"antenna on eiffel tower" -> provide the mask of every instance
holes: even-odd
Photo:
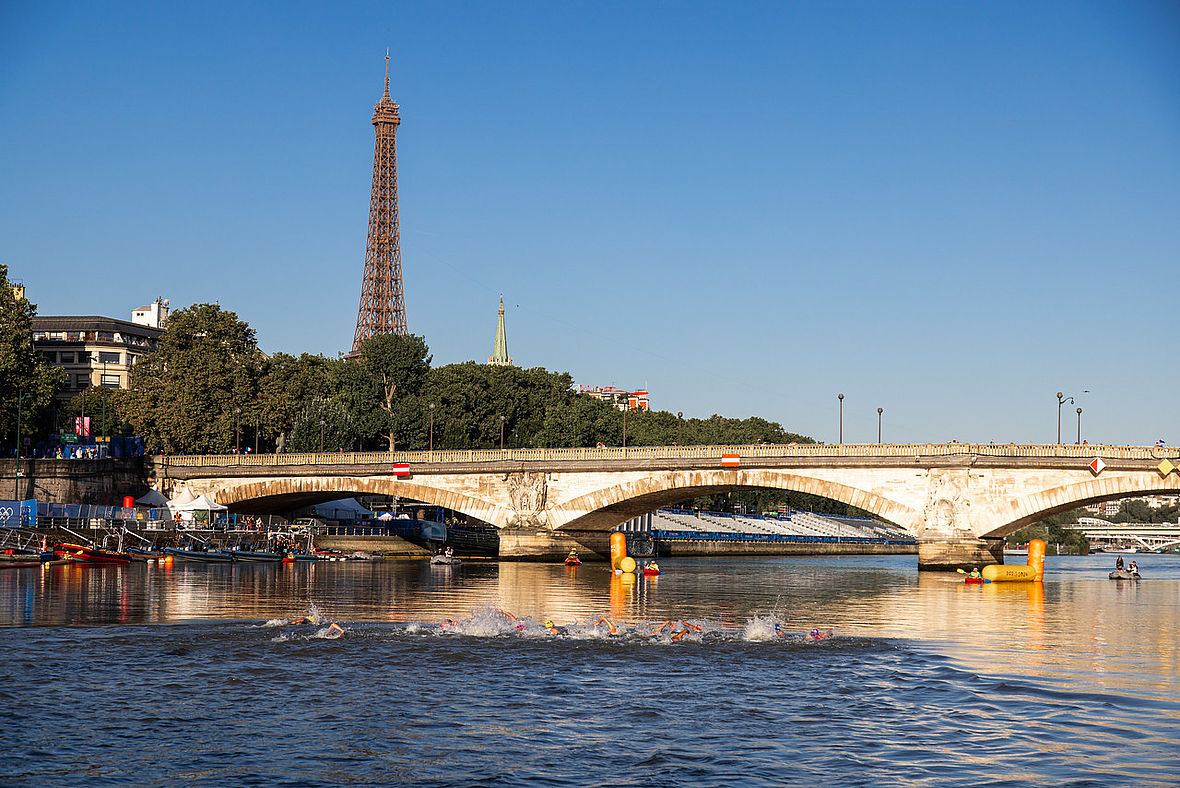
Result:
[[[408,334],[402,282],[398,204],[396,148],[396,132],[400,122],[399,108],[389,95],[389,55],[387,50],[384,94],[374,108],[372,122],[375,132],[375,144],[369,221],[364,273],[355,334],[350,356],[357,355],[363,341],[376,334]]]

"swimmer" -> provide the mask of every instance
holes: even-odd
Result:
[[[687,627],[677,632],[670,637],[673,642],[677,642],[680,640],[686,635],[693,631],[691,628]]]
[[[703,628],[701,625],[692,624],[686,621],[681,620],[681,626],[687,629],[690,629],[697,632],[701,632]]]
[[[609,634],[613,635],[617,635],[617,630],[615,624],[610,619],[604,616],[592,624],[595,626],[605,623],[608,628]]]
[[[458,626],[457,622],[447,617],[439,626],[439,630],[446,631],[447,629],[454,628]]]
[[[344,629],[337,623],[332,623],[328,629],[324,636],[325,638],[334,639],[342,637],[344,634]]]
[[[543,624],[543,628],[550,632],[552,634],[559,634],[559,630],[551,619],[547,619]]]
[[[831,629],[821,631],[817,629],[813,629],[807,636],[807,640],[822,640],[831,637],[833,633]]]
[[[667,629],[675,630],[675,626],[671,620],[666,620],[650,633],[654,636],[663,632]]]

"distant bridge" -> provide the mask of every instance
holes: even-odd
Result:
[[[1151,524],[1147,523],[1127,523],[1117,524],[1091,518],[1080,518],[1078,523],[1064,527],[1081,533],[1089,540],[1124,545],[1136,545],[1150,551],[1166,550],[1180,545],[1180,523]]]
[[[153,460],[157,478],[168,487],[180,481],[239,512],[277,511],[354,494],[401,496],[458,511],[501,528],[501,553],[506,557],[549,557],[565,551],[571,543],[598,549],[610,529],[638,515],[697,496],[746,489],[770,488],[809,493],[852,505],[916,534],[922,568],[951,568],[1002,558],[1002,536],[1052,514],[1111,498],[1180,492],[1180,450],[1154,447],[987,444],[783,445],[537,449],[254,455],[159,456]]]

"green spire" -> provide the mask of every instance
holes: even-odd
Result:
[[[508,366],[512,365],[512,359],[508,355],[504,313],[503,298],[501,294],[500,300],[497,327],[493,355],[488,359],[488,363],[492,365],[503,366]]]

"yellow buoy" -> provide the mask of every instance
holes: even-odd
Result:
[[[629,556],[624,556],[619,563],[619,568],[625,573],[633,573],[637,567],[635,560]]]
[[[1035,568],[1023,565],[1010,565],[992,564],[983,567],[980,573],[984,579],[993,582],[1028,582],[1037,580],[1037,573]]]
[[[624,533],[620,532],[614,532],[610,534],[609,540],[611,565],[612,569],[620,569],[622,560],[626,557],[626,538]]]

